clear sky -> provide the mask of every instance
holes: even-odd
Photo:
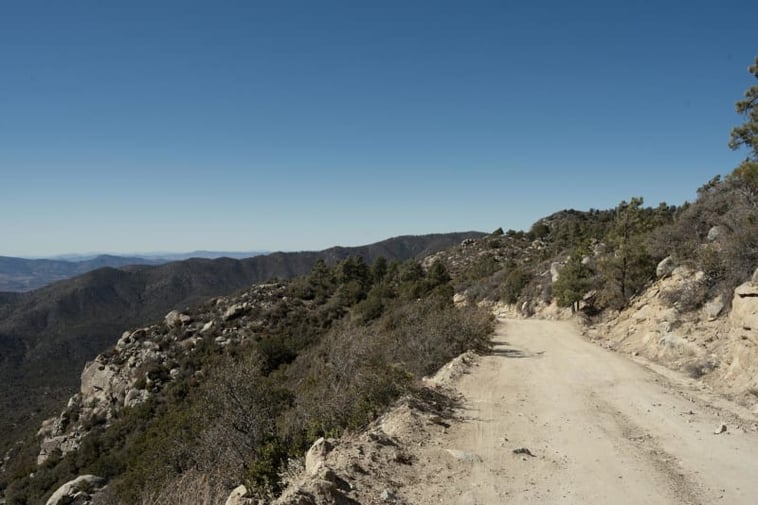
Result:
[[[716,174],[729,173],[746,154],[727,149],[730,127],[742,122],[733,105],[754,82],[746,69],[758,53],[758,1],[412,1],[111,1],[0,1],[0,6],[0,255],[50,255],[60,253],[213,250],[298,250],[367,243],[398,235],[464,230],[527,229],[538,218],[565,208],[608,208],[636,195],[650,204],[692,201],[697,188]]]

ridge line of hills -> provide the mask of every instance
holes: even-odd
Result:
[[[236,259],[242,259],[266,254],[267,251],[233,252],[194,251],[187,253],[144,254],[119,254],[65,255],[47,258],[31,258],[7,256],[0,256],[0,292],[25,292],[40,288],[55,282],[77,276],[102,267],[125,268],[136,266],[145,266],[158,265],[170,262],[196,258],[214,259],[224,257]]]

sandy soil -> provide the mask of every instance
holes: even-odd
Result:
[[[613,353],[583,339],[571,321],[510,320],[499,324],[493,354],[479,358],[466,374],[451,382],[462,402],[456,418],[446,423],[426,423],[425,433],[406,433],[399,437],[414,463],[398,466],[395,472],[386,467],[388,481],[395,484],[397,499],[382,500],[411,504],[606,504],[757,504],[758,500],[758,428],[751,414],[703,391],[696,382],[669,374],[663,375],[623,355]],[[723,422],[728,431],[714,434]],[[372,498],[361,503],[380,501],[374,492]]]

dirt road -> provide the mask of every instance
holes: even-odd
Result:
[[[752,420],[713,406],[718,401],[680,381],[656,373],[625,356],[616,354],[584,340],[571,322],[516,320],[499,324],[493,354],[479,358],[477,365],[455,383],[463,398],[462,418],[414,450],[413,478],[403,483],[400,493],[405,502],[420,505],[436,503],[469,505],[478,504],[751,504],[758,504],[758,434]],[[713,434],[722,422],[728,427],[725,433]]]

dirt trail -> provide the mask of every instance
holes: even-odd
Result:
[[[685,380],[675,382],[624,356],[610,352],[584,340],[571,322],[515,320],[499,324],[493,354],[479,358],[478,363],[454,384],[463,397],[462,419],[412,448],[415,463],[398,479],[400,499],[409,504],[589,504],[758,504],[758,438],[753,419],[742,418],[715,406],[717,400],[688,386]],[[722,422],[728,426],[726,433],[713,434]],[[524,448],[532,454],[516,454],[514,450]]]

